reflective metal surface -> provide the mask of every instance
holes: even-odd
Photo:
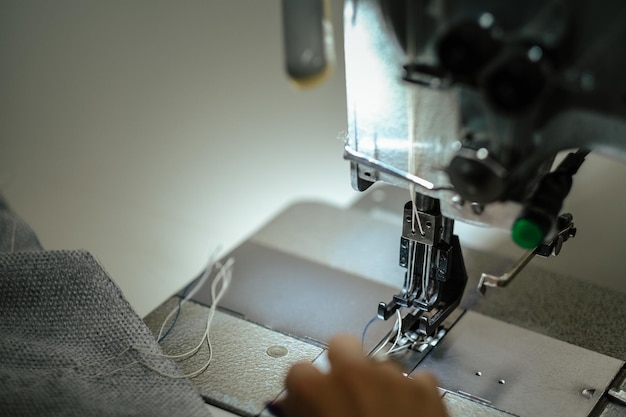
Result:
[[[236,259],[232,284],[221,305],[250,320],[275,329],[276,333],[230,314],[218,313],[212,333],[216,358],[206,374],[206,390],[215,397],[211,402],[231,410],[246,407],[245,415],[262,410],[265,402],[281,393],[282,377],[260,379],[271,369],[264,364],[277,364],[276,375],[283,375],[295,350],[288,347],[286,340],[302,347],[305,358],[324,368],[324,358],[320,348],[284,335],[288,333],[302,339],[312,338],[322,342],[336,332],[347,332],[359,337],[365,324],[375,313],[375,305],[395,292],[401,284],[402,268],[397,267],[395,248],[398,237],[397,222],[382,222],[357,209],[345,210],[317,203],[304,203],[288,209],[233,252]],[[430,369],[439,377],[443,387],[462,397],[457,402],[485,413],[501,410],[521,416],[587,416],[623,362],[555,339],[559,338],[624,359],[625,333],[620,319],[625,305],[623,296],[550,273],[530,264],[506,291],[472,299],[480,270],[509,268],[510,260],[467,249],[468,270],[473,283],[466,294],[465,306],[500,319],[491,319],[469,311],[433,349],[418,369]],[[182,316],[166,344],[182,339],[187,347],[196,341],[206,319],[206,307],[195,306],[193,317]],[[393,322],[376,322],[366,334],[366,349],[370,349],[388,333]],[[169,300],[167,306],[159,309],[147,318],[150,327],[155,331],[176,301]],[[604,417],[619,416],[622,409],[610,402]],[[552,338],[505,324],[503,319],[548,335]],[[209,301],[208,284],[197,296]],[[177,334],[189,330],[194,336]],[[607,314],[607,306],[612,306],[612,315]],[[617,384],[612,387],[617,390],[626,388]],[[464,411],[459,416],[472,415]]]
[[[450,187],[447,177],[442,171],[455,151],[453,144],[458,138],[459,119],[455,91],[442,92],[415,85],[408,86],[402,79],[401,51],[394,47],[394,40],[390,38],[377,10],[376,2],[371,1],[347,2],[345,4],[344,18],[348,120],[348,132],[347,143],[351,149],[421,178],[437,187]],[[353,185],[357,190],[366,187],[357,185],[359,181],[372,182],[379,180],[406,188],[408,183],[396,176],[351,164]],[[409,167],[408,152],[408,132],[412,129],[418,129],[417,135],[422,139],[416,151],[416,167]],[[417,112],[414,106],[414,94],[420,94],[420,105],[429,111]]]
[[[624,39],[626,12],[621,1],[605,0],[598,2],[526,2],[509,6],[497,1],[455,2],[382,2],[378,0],[345,1],[344,28],[348,130],[346,144],[353,153],[349,155],[353,188],[362,191],[378,180],[407,189],[409,181],[423,184],[418,191],[441,200],[442,215],[472,223],[509,229],[537,178],[548,170],[556,153],[568,149],[583,148],[626,159],[626,115],[623,102],[625,58],[613,51],[620,49]],[[533,68],[538,65],[545,70],[550,94],[538,95],[524,112],[508,112],[494,101],[491,93],[513,91],[484,81],[510,67],[519,68],[514,57],[528,46],[522,42],[518,51],[516,41],[501,48],[502,53],[493,50],[476,86],[460,79],[450,84],[433,72],[432,82],[411,80],[409,75],[412,64],[422,69],[414,71],[425,77],[427,68],[441,69],[441,36],[452,33],[459,22],[465,20],[480,24],[495,41],[532,38],[533,45],[519,57]],[[388,24],[390,15],[384,9],[397,9],[401,30]],[[531,80],[514,89],[523,96],[530,86],[542,84]],[[490,173],[475,182],[467,180],[479,171]],[[561,53],[547,53],[552,47],[570,57],[560,62]],[[490,41],[479,37],[476,45],[488,46]],[[472,202],[487,203],[478,210],[473,209]],[[473,42],[466,35],[460,46]],[[468,201],[455,200],[458,193]],[[363,163],[354,162],[357,153]],[[446,191],[452,184],[457,191]],[[566,26],[575,21],[575,27]]]
[[[442,398],[450,417],[509,417],[513,415],[481,403],[449,392],[445,392]]]
[[[528,331],[473,312],[467,312],[442,341],[420,365],[417,370],[427,370],[436,374],[442,387],[453,392],[463,392],[480,399],[489,405],[519,416],[563,417],[587,416],[623,366],[622,361]]]
[[[620,406],[616,404],[610,403],[608,403],[606,407],[598,417],[622,417],[626,416],[626,408]]]

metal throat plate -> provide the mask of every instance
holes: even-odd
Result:
[[[529,331],[474,312],[468,311],[421,364],[415,372],[427,370],[437,375],[442,388],[453,392],[462,393],[468,397],[517,416],[568,417],[583,417],[589,414],[622,366],[622,361]]]

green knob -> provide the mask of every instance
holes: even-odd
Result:
[[[543,242],[544,234],[540,226],[536,223],[526,218],[518,218],[515,222],[512,228],[512,238],[515,243],[522,248],[527,249],[533,249]]]

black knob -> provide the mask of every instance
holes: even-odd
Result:
[[[536,62],[530,59],[527,53],[520,52],[503,57],[486,68],[482,80],[482,86],[488,99],[496,109],[506,113],[519,113],[529,108],[541,95],[547,82],[541,62]]]
[[[498,52],[500,48],[500,44],[493,38],[488,30],[482,27],[477,22],[469,21],[455,26],[446,32],[440,39],[437,45],[437,51],[441,65],[458,81],[474,84],[476,75]]]
[[[489,203],[500,199],[506,190],[506,170],[497,162],[488,156],[488,152],[484,148],[476,151],[463,147],[451,161],[446,171],[455,190],[463,199],[474,202],[481,203]]]

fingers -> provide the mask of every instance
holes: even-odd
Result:
[[[322,376],[320,372],[310,364],[306,363],[301,363],[293,366],[289,371],[285,380],[285,386],[288,392],[288,396],[274,406],[279,412],[274,415],[280,415],[293,416],[300,415],[303,417],[312,417],[317,416],[321,412],[316,405],[315,398],[321,396],[323,388]]]
[[[389,387],[397,383],[401,383],[404,378],[400,367],[391,361],[381,361],[366,357],[362,349],[361,343],[357,339],[347,336],[338,336],[331,340],[328,347],[328,358],[331,365],[330,377],[341,387],[344,399],[352,404],[353,415],[358,415],[363,417],[385,415],[388,411],[388,402],[384,397],[389,395]]]
[[[332,366],[357,363],[365,359],[365,355],[363,352],[361,344],[358,340],[352,337],[343,335],[341,336],[337,336],[331,339],[328,345],[328,359]]]
[[[356,339],[350,336],[337,336],[329,342],[327,354],[329,362],[331,366],[331,373],[337,373],[341,374],[348,373],[355,373],[359,374],[364,373],[378,372],[381,368],[389,370],[396,376],[401,376],[401,368],[392,361],[375,359],[366,356],[362,349],[361,343]]]
[[[356,338],[345,336],[338,336],[330,340],[328,347],[328,358],[331,368],[328,379],[333,381],[335,385],[339,386],[342,392],[341,396],[343,402],[350,405],[351,415],[367,417],[376,403],[376,399],[372,394],[377,390],[376,371],[373,361],[367,358],[363,352],[361,343]]]
[[[377,360],[372,358],[368,358],[363,351],[360,341],[350,336],[341,335],[335,337],[329,342],[328,349],[328,358],[333,370],[340,370],[348,372],[351,370],[359,369],[363,367],[367,369],[377,367],[388,369],[396,375],[401,375],[401,369],[395,362],[384,360]]]
[[[304,398],[313,398],[319,394],[319,390],[323,388],[321,384],[323,379],[323,376],[319,370],[310,364],[306,363],[300,363],[293,366],[290,370],[285,380],[286,387],[290,392],[294,392]]]
[[[424,416],[441,417],[447,417],[448,415],[438,389],[438,382],[436,378],[433,374],[426,372],[420,372],[413,375],[411,381],[413,388],[414,398],[423,406]]]
[[[360,386],[355,389],[355,385],[360,385],[358,377],[367,361],[362,351],[360,342],[351,337],[340,336],[330,340],[328,352],[328,358],[332,369],[328,374],[324,374],[310,364],[298,364],[291,368],[286,378],[285,383],[288,394],[286,398],[278,404],[286,416],[312,417],[322,417],[364,415],[358,411],[364,400],[360,394],[364,387]]]
[[[392,410],[409,410],[412,417],[446,417],[446,412],[437,388],[437,382],[433,375],[426,373],[419,373],[412,379],[404,377],[399,366],[388,361],[375,361],[366,357],[358,340],[351,337],[340,336],[331,340],[328,349],[328,357],[331,367],[330,372],[324,374],[310,364],[297,364],[289,372],[286,379],[287,397],[274,405],[279,406],[281,415],[286,417],[370,417],[386,415]]]
[[[310,417],[337,417],[350,415],[350,403],[342,397],[343,391],[341,387],[337,385],[336,380],[324,374],[312,365],[308,363],[304,364],[300,363],[293,366],[288,373],[285,383],[288,394],[286,398],[281,402],[281,406],[286,416]]]

